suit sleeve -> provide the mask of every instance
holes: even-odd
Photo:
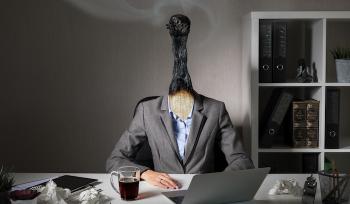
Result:
[[[223,102],[220,107],[219,126],[219,144],[223,153],[224,153],[228,165],[225,170],[225,171],[246,169],[255,168],[251,160],[244,151],[242,141],[233,126],[228,113]]]
[[[128,129],[124,132],[115,146],[111,154],[107,160],[106,164],[106,168],[107,172],[116,171],[119,167],[124,166],[135,166],[140,168],[141,172],[145,171],[150,168],[135,163],[135,157],[145,141],[147,141],[147,136],[145,131],[144,120],[143,105],[144,104],[140,103],[137,108],[136,113]]]

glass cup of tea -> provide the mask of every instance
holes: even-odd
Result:
[[[132,166],[123,166],[125,167],[121,167],[116,171],[112,171],[110,175],[110,182],[113,189],[119,194],[120,194],[121,199],[126,200],[135,200],[138,196],[139,189],[140,173],[140,169],[136,167]],[[118,185],[116,188],[114,180],[114,176],[118,176]]]

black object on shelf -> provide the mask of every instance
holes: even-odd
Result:
[[[326,116],[326,125],[325,144],[325,148],[328,149],[335,149],[339,148],[339,121],[340,99],[340,90],[337,88],[328,88],[326,92],[326,108],[325,112]]]
[[[317,173],[318,169],[318,154],[312,153],[306,153],[302,154],[302,172],[305,173]]]
[[[286,74],[287,52],[287,24],[286,22],[276,21],[278,22],[274,22],[273,27],[273,75],[272,73],[273,82],[285,82],[286,78]]]
[[[271,20],[261,20],[259,23],[259,82],[262,83],[271,83],[272,81],[272,69],[273,63],[272,64],[273,57],[272,59],[273,53],[272,37],[273,31],[273,21]]]
[[[259,152],[259,168],[267,167],[271,167],[270,173],[279,173],[277,174],[286,173],[317,173],[318,169],[318,159],[319,153],[283,153]]]
[[[262,131],[260,134],[261,135],[261,139],[259,142],[259,146],[265,148],[271,148],[273,143],[274,138],[277,134],[285,117],[288,110],[293,99],[293,95],[287,91],[283,90],[279,96],[275,105],[274,106],[273,111],[268,113],[269,115],[270,113],[269,118],[265,126],[263,126]],[[273,101],[270,100],[271,103],[268,104],[268,106],[271,106]]]
[[[315,78],[314,74],[317,75],[317,73],[315,66],[315,63],[313,63],[313,68],[310,68],[312,67],[306,65],[305,60],[306,59],[299,59],[298,63],[297,74],[296,78],[298,82],[303,83],[309,83],[313,82],[314,78],[316,81],[317,77],[317,76]]]

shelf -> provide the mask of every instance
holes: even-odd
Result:
[[[278,152],[285,153],[308,153],[306,152],[312,153],[327,152],[331,153],[335,152],[346,153],[350,153],[350,147],[345,147],[347,148],[335,149],[326,149],[322,150],[318,148],[260,148],[259,147],[258,152],[263,152],[280,153]]]
[[[346,148],[334,149],[326,149],[323,151],[328,152],[349,152],[350,154],[350,147],[344,147]]]
[[[296,83],[258,83],[258,86],[261,87],[319,87],[323,86],[332,87],[350,87],[350,83],[339,83],[335,82],[327,83],[300,83],[294,82]]]
[[[316,153],[321,152],[321,149],[317,148],[260,148],[259,147],[258,152],[278,152],[289,153],[287,152],[294,153],[307,153],[305,152]]]
[[[258,85],[261,87],[320,87],[323,85],[320,83],[259,83]]]
[[[320,19],[324,18],[331,19],[349,19],[350,17],[350,16],[349,12],[345,11],[256,11],[251,13],[252,18],[261,19]]]
[[[331,87],[350,87],[350,83],[327,83],[324,85]]]
[[[317,162],[310,165],[318,168],[314,170],[322,170],[325,166],[325,159],[335,160],[338,166],[346,170],[350,169],[349,157],[350,153],[350,105],[350,83],[337,83],[337,78],[334,60],[329,50],[339,47],[350,47],[350,11],[340,12],[280,12],[253,12],[245,18],[244,23],[243,49],[244,81],[248,82],[244,85],[252,92],[243,96],[244,114],[248,117],[243,127],[247,128],[242,132],[251,138],[251,156],[255,166],[264,166],[271,165],[282,171],[287,170],[300,172],[300,167],[303,171],[303,159],[312,156],[317,157]],[[269,113],[274,109],[270,102],[275,100],[279,91],[287,91],[294,95],[294,100],[314,99],[320,101],[319,114],[319,148],[295,148],[282,144],[290,142],[287,137],[279,138],[273,141],[272,148],[259,148],[259,137],[260,129],[268,119]],[[269,19],[276,20],[272,22],[281,22],[287,25],[287,44],[285,57],[286,61],[285,83],[259,83],[259,79],[263,82],[259,68],[260,56],[260,22],[269,22]],[[339,109],[339,149],[325,149],[326,138],[326,123],[330,118],[326,116],[327,92],[336,87],[340,92]],[[318,82],[312,83],[299,83],[296,78],[299,59],[305,59],[305,64],[317,71]],[[281,135],[288,136],[292,135],[290,128],[283,126]],[[292,120],[292,113],[289,113],[287,124]],[[271,28],[271,35],[276,31]],[[269,52],[273,59],[274,54]],[[274,79],[267,78],[270,82]]]

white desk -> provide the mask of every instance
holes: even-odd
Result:
[[[138,203],[147,204],[170,204],[173,203],[160,193],[168,190],[161,189],[150,185],[145,182],[140,182],[140,195],[141,199],[134,201],[129,202],[121,200],[118,194],[114,192],[109,183],[109,174],[76,174],[66,173],[66,174],[86,177],[98,179],[102,183],[96,186],[103,190],[102,193],[109,196],[113,198],[112,203],[125,203],[140,204]],[[264,181],[262,185],[255,196],[253,201],[243,203],[247,203],[268,204],[272,203],[275,204],[280,203],[297,204],[301,203],[301,198],[298,198],[291,195],[280,195],[272,196],[268,195],[268,191],[274,184],[277,179],[285,179],[294,178],[298,181],[300,186],[303,187],[304,181],[308,175],[304,174],[270,174]],[[61,173],[16,173],[14,175],[16,184],[24,183],[30,181],[48,178],[56,176],[65,175]],[[191,180],[194,175],[186,174],[188,175],[180,174],[172,174],[171,176],[178,181],[182,185],[182,189],[187,189]],[[321,202],[319,186],[319,181],[318,183],[318,190],[316,196],[316,204],[320,204]]]

